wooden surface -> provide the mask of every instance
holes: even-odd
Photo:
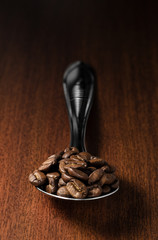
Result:
[[[158,184],[157,180],[158,136],[158,53],[157,14],[156,5],[143,3],[139,6],[133,2],[128,5],[119,1],[115,3],[108,1],[48,1],[37,0],[33,1],[2,1],[0,9],[0,169],[1,173],[0,196],[0,240],[59,240],[79,239],[88,240],[130,240],[158,240]],[[28,182],[28,174],[51,154],[69,145],[70,133],[66,107],[62,86],[62,78],[65,68],[75,60],[82,60],[92,65],[97,73],[97,84],[94,104],[88,122],[86,139],[87,151],[106,159],[117,168],[117,174],[121,181],[118,193],[106,199],[92,202],[68,202],[49,198],[38,191]]]

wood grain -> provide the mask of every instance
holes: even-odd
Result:
[[[88,1],[48,1],[37,0],[33,1],[1,1],[0,14],[0,168],[1,172],[0,197],[0,240],[45,240],[67,240],[71,239],[96,240],[106,239],[111,240],[154,240],[158,239],[158,193],[157,170],[158,142],[158,52],[157,16],[156,6],[149,4],[138,5],[133,2],[129,4],[118,1]],[[106,199],[92,202],[67,202],[49,198],[36,190],[28,181],[29,173],[51,154],[66,147],[69,143],[70,137],[69,126],[65,101],[62,86],[62,75],[68,64],[80,59],[91,64],[97,72],[97,83],[95,91],[95,99],[88,123],[86,139],[87,150],[93,154],[103,157],[117,168],[117,174],[121,181],[120,190],[117,194]]]

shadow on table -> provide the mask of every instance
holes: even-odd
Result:
[[[143,226],[146,226],[149,213],[150,209],[147,203],[146,194],[143,190],[132,184],[124,180],[120,184],[120,190],[116,194],[104,199],[93,201],[77,202],[69,201],[65,201],[57,199],[50,199],[52,206],[59,210],[59,215],[64,213],[64,218],[73,224],[77,224],[80,228],[82,230],[86,231],[85,228],[92,232],[105,237],[113,237],[118,238],[125,235],[132,236],[139,236],[143,229]]]

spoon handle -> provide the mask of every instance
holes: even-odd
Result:
[[[88,65],[80,61],[79,61],[70,65],[66,70],[64,74],[63,81],[63,85],[66,102],[68,111],[70,127],[71,131],[71,139],[70,146],[72,146],[76,147],[81,151],[86,151],[85,144],[85,139],[86,125],[92,104],[93,100],[94,84],[95,78],[94,73],[91,67]]]

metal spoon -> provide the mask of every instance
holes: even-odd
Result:
[[[77,61],[69,66],[66,70],[64,74],[63,80],[63,84],[64,92],[68,111],[71,133],[71,139],[70,146],[77,147],[81,151],[86,151],[85,144],[85,138],[86,126],[88,118],[93,101],[94,85],[95,79],[94,72],[90,66],[80,61]],[[111,195],[118,191],[119,187],[113,191],[107,194],[98,197],[79,199],[63,197],[53,194],[49,193],[45,191],[41,188],[37,187],[38,190],[52,197],[68,200],[79,201],[83,201],[100,199]]]

